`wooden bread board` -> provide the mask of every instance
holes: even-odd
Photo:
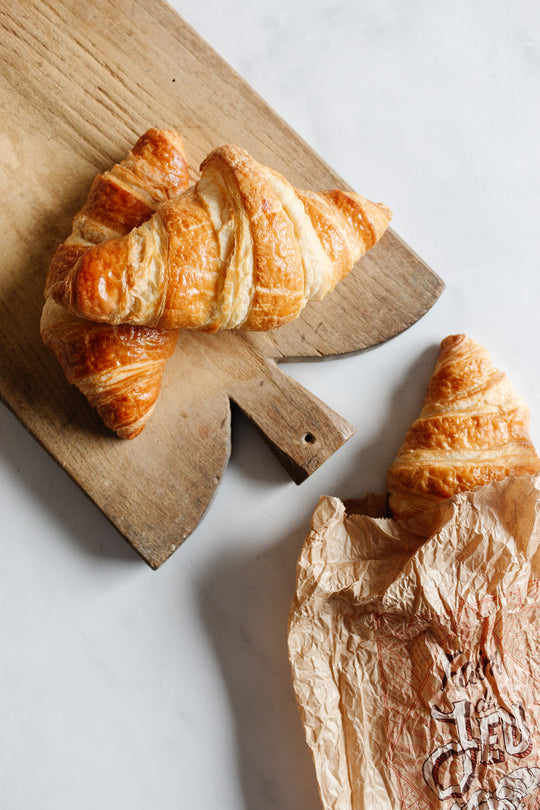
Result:
[[[85,198],[93,176],[120,160],[145,130],[152,126],[176,129],[184,140],[194,181],[201,161],[214,146],[233,142],[247,149],[256,159],[282,172],[298,188],[348,187],[163,0],[79,3],[21,0],[0,9],[1,43],[0,99],[4,122],[0,136],[0,171],[7,222],[0,264],[0,397],[152,567],[157,568],[195,528],[209,504],[225,468],[230,451],[230,401],[236,402],[263,433],[295,481],[304,480],[353,433],[353,427],[286,375],[276,363],[286,358],[319,357],[361,350],[379,344],[409,327],[432,305],[444,287],[440,279],[391,230],[323,303],[309,305],[299,320],[269,334],[183,333],[165,374],[161,398],[144,432],[133,441],[122,441],[108,433],[77,390],[68,386],[53,355],[43,346],[39,333],[45,275],[52,253],[70,231],[71,220]]]

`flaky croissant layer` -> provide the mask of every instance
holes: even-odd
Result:
[[[540,470],[540,462],[529,435],[529,411],[527,405],[515,392],[507,376],[494,367],[486,349],[463,335],[452,335],[442,341],[438,360],[428,386],[420,415],[410,428],[387,475],[387,484],[390,495],[389,505],[395,518],[404,518],[429,509],[438,502],[459,492],[471,490],[509,475],[533,474]]]
[[[176,199],[161,205],[150,219],[123,238],[110,240],[85,252],[68,273],[50,280],[48,294],[79,316],[112,324],[127,323],[168,328],[188,328],[212,331],[221,328],[264,330],[275,328],[298,316],[308,300],[320,300],[348,274],[358,259],[380,239],[390,223],[391,213],[386,206],[370,202],[359,195],[338,190],[318,193],[296,190],[284,177],[250,157],[242,148],[225,145],[213,151],[201,165],[201,180]]]
[[[148,219],[159,204],[177,195],[189,186],[189,173],[182,140],[175,131],[150,128],[136,143],[126,157],[109,171],[95,178],[83,207],[74,217],[71,233],[55,252],[50,265],[46,287],[46,300],[42,312],[40,328],[43,341],[55,354],[69,383],[76,385],[99,414],[105,425],[123,438],[133,438],[141,432],[158,398],[164,368],[175,347],[178,332],[130,325],[115,326],[89,321],[69,312],[52,299],[49,292],[66,278],[80,259],[97,244],[125,235]]]

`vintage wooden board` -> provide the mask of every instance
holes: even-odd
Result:
[[[160,401],[143,435],[128,443],[109,435],[78,392],[67,386],[54,357],[43,347],[39,333],[44,278],[53,251],[70,230],[71,219],[83,201],[94,175],[119,160],[149,126],[175,128],[184,139],[194,180],[199,163],[214,146],[235,142],[283,173],[299,188],[345,187],[345,183],[161,0],[94,0],[91,4],[52,0],[21,0],[0,5],[0,173],[5,221],[0,266],[0,397],[153,568],[159,566],[197,525],[209,503],[226,466],[230,444],[230,401],[236,402],[261,430],[297,483],[312,472],[351,435],[353,428],[289,377],[274,362],[289,357],[316,357],[360,350],[381,343],[414,323],[434,302],[443,288],[442,282],[391,230],[327,300],[309,306],[299,320],[267,335],[182,335],[176,352],[167,369]]]

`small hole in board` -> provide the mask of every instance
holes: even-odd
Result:
[[[303,442],[312,444],[316,441],[315,437],[312,433],[308,432],[303,436]]]

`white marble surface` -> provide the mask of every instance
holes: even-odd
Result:
[[[431,3],[421,0],[263,0],[250,4],[236,0],[174,0],[174,7],[345,180],[367,196],[386,201],[395,212],[393,228],[442,276],[448,286],[436,306],[409,331],[371,352],[338,361],[289,365],[288,371],[357,427],[356,435],[301,487],[293,484],[245,420],[234,417],[232,460],[209,513],[185,545],[158,572],[151,572],[6,409],[0,406],[0,497],[2,548],[0,559],[1,806],[10,810],[181,809],[200,810],[305,810],[319,807],[316,783],[292,693],[286,651],[286,620],[294,585],[295,563],[319,495],[353,496],[384,489],[385,471],[421,401],[440,339],[460,330],[487,346],[531,406],[533,438],[540,447],[540,377],[537,366],[540,325],[539,161],[540,21],[537,4],[526,0]]]

